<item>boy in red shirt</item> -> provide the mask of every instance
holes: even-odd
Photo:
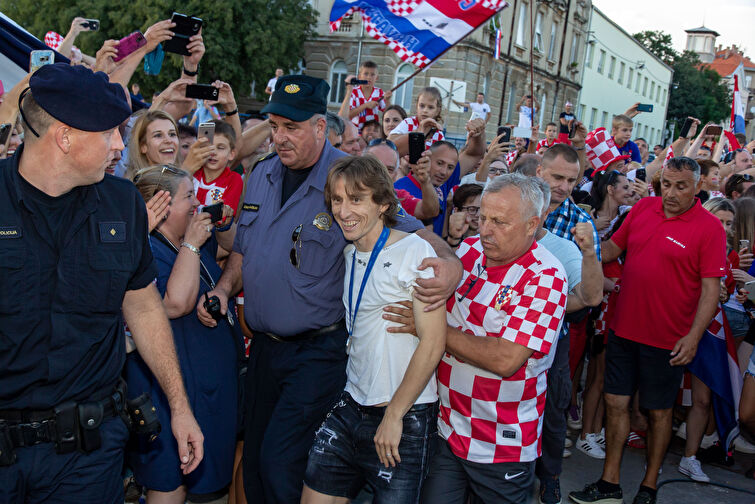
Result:
[[[555,122],[551,122],[546,125],[545,134],[545,139],[539,141],[536,150],[536,154],[542,155],[547,149],[560,142],[557,138],[558,136],[558,127]]]
[[[233,209],[234,215],[236,215],[243,187],[243,181],[239,174],[230,170],[229,166],[236,153],[235,147],[236,139],[233,127],[223,121],[214,120],[215,130],[212,153],[207,161],[194,175],[194,189],[201,206],[206,206],[222,201]]]
[[[384,92],[381,88],[375,86],[378,76],[378,68],[376,63],[368,60],[364,62],[360,65],[358,78],[360,80],[367,81],[367,83],[354,87],[351,92],[349,111],[349,117],[352,121],[359,129],[360,133],[365,122],[374,120],[380,121],[379,113],[385,110],[386,106],[390,104],[390,99],[392,95],[391,91]]]

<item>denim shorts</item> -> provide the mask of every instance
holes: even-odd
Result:
[[[358,405],[349,394],[344,392],[316,433],[314,444],[310,450],[304,481],[309,488],[325,495],[355,499],[365,484],[372,488],[375,503],[418,503],[423,481],[427,474],[428,464],[433,446],[432,439],[437,430],[437,414],[436,403],[415,405],[404,417],[402,436],[398,449],[401,460],[395,467],[386,467],[379,461],[373,439],[385,411],[385,407],[366,407]]]

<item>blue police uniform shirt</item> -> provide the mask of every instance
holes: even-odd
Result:
[[[345,316],[342,300],[344,271],[343,249],[348,243],[325,206],[324,189],[330,166],[337,158],[347,155],[326,142],[320,157],[307,178],[281,207],[282,186],[285,167],[277,155],[258,163],[249,177],[246,194],[240,206],[240,214],[233,250],[243,255],[242,274],[245,301],[244,310],[246,322],[253,330],[268,332],[284,337],[288,337],[334,324]],[[395,229],[413,233],[423,227],[419,221],[401,211]],[[296,255],[299,267],[295,267],[290,260],[292,249]],[[297,242],[292,240],[295,230],[302,225]]]
[[[442,185],[435,188],[438,194],[440,209],[439,213],[436,217],[432,219],[433,225],[433,230],[435,234],[442,236],[448,196],[454,187],[460,184],[460,165],[457,161],[456,167],[446,182]],[[422,193],[420,185],[410,174],[401,178],[394,183],[394,188],[398,190],[402,189],[408,191],[412,196],[422,199]]]
[[[0,409],[48,409],[67,401],[97,399],[111,391],[121,374],[125,358],[125,339],[121,305],[126,291],[144,288],[154,281],[156,272],[147,238],[147,216],[144,201],[131,182],[106,175],[100,183],[73,188],[74,197],[65,194],[59,201],[73,205],[63,213],[68,221],[57,227],[56,237],[39,211],[44,208],[35,201],[42,193],[22,179],[18,171],[18,163],[23,151],[23,144],[10,159],[0,160],[0,371]],[[55,198],[47,197],[54,207]]]

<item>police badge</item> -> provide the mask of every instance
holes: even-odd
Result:
[[[312,223],[314,226],[323,231],[328,231],[332,224],[332,220],[329,214],[322,212],[316,215]]]

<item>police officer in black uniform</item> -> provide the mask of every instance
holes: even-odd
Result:
[[[190,410],[175,353],[169,324],[153,281],[156,273],[147,239],[147,213],[142,198],[130,182],[105,174],[105,168],[124,147],[117,126],[131,114],[122,86],[108,83],[106,74],[58,63],[43,67],[30,78],[30,86],[19,99],[26,140],[12,158],[0,161],[0,504],[36,502],[123,503],[122,463],[128,433],[123,414],[124,391],[119,379],[125,358],[124,318],[139,349],[170,401],[173,430],[186,474],[202,462],[203,436]]]

